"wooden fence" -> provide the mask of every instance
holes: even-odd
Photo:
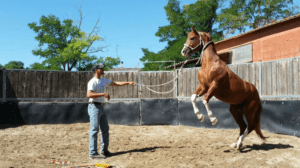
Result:
[[[93,72],[75,72],[53,71],[12,70],[0,70],[0,99],[2,102],[4,94],[6,100],[37,101],[37,100],[48,101],[87,101],[86,95],[88,82],[93,76]],[[300,75],[300,57],[269,62],[242,64],[227,65],[231,70],[243,79],[255,85],[260,94],[262,99],[267,100],[300,100]],[[179,76],[177,80],[166,85],[155,87],[149,87],[157,92],[165,92],[169,91],[175,86],[174,92],[166,94],[158,94],[150,91],[143,86],[131,86],[131,85],[116,87],[107,87],[106,92],[111,95],[111,99],[119,99],[124,100],[144,98],[189,98],[194,92],[199,84],[197,76],[198,68],[191,69],[183,69],[184,75]],[[124,72],[109,71],[105,72],[104,77],[114,81],[134,81],[137,83],[147,85],[157,85],[165,83],[174,79],[179,70],[176,71],[160,71],[134,72],[130,71]],[[275,98],[267,96],[276,96]],[[6,82],[6,92],[5,89],[5,84]]]
[[[42,101],[87,101],[86,95],[87,91],[87,85],[89,81],[93,76],[93,72],[74,72],[52,71],[43,71],[21,70],[5,70],[6,82],[6,94],[5,99],[8,100],[35,101],[41,100]],[[174,77],[172,71],[154,72],[122,72],[108,71],[102,76],[113,81],[132,81],[146,85],[157,85],[165,83],[173,79]],[[109,94],[112,99],[127,99],[150,98],[172,98],[177,96],[174,95],[175,91],[167,94],[159,94],[151,92],[144,87],[134,86],[130,85],[114,87],[106,87],[105,92]],[[159,92],[163,92],[171,90],[175,84],[173,82],[166,85],[157,87],[149,87],[152,89]],[[2,75],[0,83],[4,82]],[[0,69],[0,74],[4,73]],[[0,96],[1,99],[4,96]]]
[[[300,100],[300,74],[300,60],[299,62],[300,57],[296,57],[294,58],[286,59],[274,61],[264,62],[259,63],[237,64],[228,65],[229,68],[236,74],[243,79],[255,85],[255,86],[260,93],[262,100]],[[195,68],[191,69],[186,69],[182,72],[187,72],[178,78],[178,97],[186,98],[191,96],[194,92],[199,84],[198,80],[197,75],[199,68]]]

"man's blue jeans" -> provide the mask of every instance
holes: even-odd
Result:
[[[104,153],[105,150],[106,152],[109,144],[109,127],[106,114],[103,109],[103,108],[104,107],[99,104],[89,104],[88,107],[88,112],[90,119],[90,129],[89,142],[90,140],[89,149],[89,154],[90,156],[98,154],[97,151],[97,136],[99,131],[99,127],[100,127],[101,133],[101,140],[100,153]]]

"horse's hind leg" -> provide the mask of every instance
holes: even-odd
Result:
[[[231,143],[231,147],[236,148],[236,147],[240,148],[242,145],[241,141],[238,145],[238,141],[241,137],[243,138],[245,138],[241,136],[244,134],[247,127],[247,126],[243,118],[243,112],[244,108],[239,105],[235,105],[231,104],[229,109],[236,122],[239,126],[240,130],[239,136],[236,141],[232,145]],[[247,133],[245,134],[248,134],[248,130]]]
[[[239,138],[237,144],[238,147],[241,146],[242,142],[247,135],[249,134],[259,126],[255,119],[257,118],[255,117],[259,117],[261,116],[256,116],[256,113],[259,113],[261,109],[260,110],[260,101],[255,100],[251,100],[248,104],[247,102],[244,107],[245,111],[245,117],[247,121],[248,126],[245,132]],[[260,130],[259,128],[259,131],[261,134]],[[258,101],[259,103],[257,103]]]
[[[204,122],[204,115],[202,114],[200,114],[200,112],[197,106],[196,105],[196,101],[197,97],[201,97],[206,91],[206,89],[201,85],[200,84],[194,93],[191,97],[191,101],[193,106],[194,112],[197,116],[198,120],[201,120],[199,121]]]

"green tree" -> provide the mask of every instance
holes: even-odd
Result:
[[[105,65],[105,71],[109,71],[114,66],[121,64],[119,63],[121,62],[119,57],[115,58],[111,57],[106,57],[105,59],[102,57],[101,57],[98,59],[94,56],[89,57],[92,59],[88,60],[84,60],[79,63],[81,64],[78,68],[79,71],[90,71],[92,70],[92,66],[96,63],[99,63]]]
[[[54,63],[52,64],[47,64],[35,62],[36,63],[30,64],[30,66],[25,69],[30,70],[54,70],[61,71],[62,69],[60,65]]]
[[[20,61],[10,61],[9,63],[5,64],[3,68],[8,69],[24,69],[24,63]]]
[[[101,60],[94,56],[89,56],[92,54],[103,51],[104,47],[91,47],[97,41],[103,41],[104,39],[96,34],[100,31],[97,26],[99,20],[97,21],[95,26],[91,32],[87,33],[83,32],[80,28],[82,20],[82,16],[79,25],[76,25],[72,20],[68,19],[61,21],[57,17],[53,15],[49,15],[48,17],[42,16],[38,25],[34,22],[27,25],[37,33],[36,40],[39,41],[38,49],[32,51],[33,55],[40,56],[46,59],[41,63],[35,63],[29,68],[49,69],[54,70],[58,70],[71,71],[72,69],[77,67],[77,71],[78,70],[86,69],[86,67],[79,67],[85,63],[91,63],[96,62]]]
[[[300,7],[293,5],[293,0],[231,0],[229,8],[222,9],[220,14],[218,16],[219,27],[222,31],[226,31],[226,34],[234,34],[237,29],[240,33],[245,32],[246,28],[254,29],[277,20],[280,19],[291,16],[299,12],[295,12]]]
[[[202,1],[198,0],[193,4],[188,5],[184,5],[181,9],[179,0],[169,0],[167,5],[164,8],[166,12],[167,18],[169,25],[165,26],[159,28],[155,35],[160,38],[159,42],[167,42],[167,46],[162,50],[156,53],[150,51],[146,48],[142,48],[144,56],[139,60],[144,61],[173,61],[178,62],[187,59],[181,56],[181,51],[187,37],[187,32],[191,31],[191,27],[194,26],[196,30],[207,32],[210,32],[212,36],[214,41],[220,40],[222,36],[222,32],[220,32],[212,28],[217,18],[216,11],[220,5],[224,1],[218,0],[210,0]],[[146,64],[142,70],[165,70],[164,67],[173,64],[171,63],[164,63],[162,64]],[[200,55],[197,53],[192,57],[197,57]]]
[[[0,63],[0,68],[4,68],[5,67],[1,64]]]

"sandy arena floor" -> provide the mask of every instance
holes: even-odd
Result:
[[[116,165],[116,168],[172,168],[229,167],[260,168],[269,167],[300,167],[300,139],[292,136],[274,134],[263,131],[263,134],[270,137],[264,144],[253,131],[244,141],[241,152],[228,146],[236,140],[239,130],[226,130],[208,129],[180,126],[132,126],[110,125],[110,144],[109,149],[114,155],[108,158],[100,160],[95,160],[89,159],[88,153],[89,123],[78,123],[76,124],[38,125],[28,125],[12,128],[0,129],[0,168],[7,168],[12,167],[16,168],[23,167],[29,168],[36,167],[46,168],[59,167],[68,167],[84,165],[92,165],[96,163],[107,163]],[[71,161],[67,166],[57,165],[48,163],[51,157],[63,161]]]

